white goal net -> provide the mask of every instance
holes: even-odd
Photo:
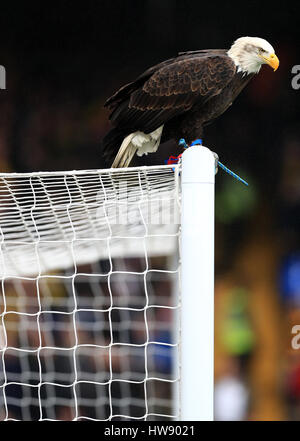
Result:
[[[179,326],[180,297],[179,299],[180,165],[134,168],[119,170],[101,170],[20,174],[0,174],[0,270],[1,282],[0,305],[0,420],[170,420],[179,418],[178,391],[180,377],[178,355],[180,345]]]

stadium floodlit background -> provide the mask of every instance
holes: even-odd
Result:
[[[290,2],[281,7],[260,2],[243,2],[242,8],[237,9],[229,3],[216,4],[212,2],[163,0],[87,1],[82,5],[67,1],[36,4],[11,2],[1,6],[0,23],[0,64],[6,68],[7,90],[0,90],[0,172],[24,172],[100,168],[105,166],[101,157],[100,140],[109,128],[108,113],[103,107],[104,100],[120,86],[134,78],[151,65],[185,50],[229,47],[235,38],[247,35],[265,37],[274,47],[281,63],[276,73],[265,66],[224,116],[206,130],[205,145],[218,153],[221,161],[250,182],[247,189],[220,170],[217,176],[216,211],[216,281],[215,285],[216,333],[215,361],[216,397],[216,417],[255,420],[300,419],[300,350],[291,349],[292,327],[300,323],[300,92],[292,88],[292,66],[300,64],[298,8]],[[167,157],[180,151],[170,142],[153,155],[136,159],[134,165],[162,164]]]

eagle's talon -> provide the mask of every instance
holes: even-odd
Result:
[[[184,138],[181,138],[178,143],[178,145],[183,147],[185,149],[189,147]]]

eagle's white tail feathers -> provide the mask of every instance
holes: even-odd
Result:
[[[163,129],[163,125],[153,132],[146,134],[140,131],[135,132],[125,137],[121,145],[117,155],[112,165],[113,169],[114,168],[128,167],[135,153],[139,156],[153,152],[157,151],[160,141]]]
[[[135,133],[131,133],[131,134],[124,138],[124,139],[114,160],[112,164],[112,168],[118,168],[127,167],[131,161],[137,149],[138,148],[131,143],[133,137],[134,137]]]

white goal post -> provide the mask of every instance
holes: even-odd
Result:
[[[93,420],[98,421],[213,420],[214,236],[214,195],[215,161],[213,154],[205,147],[194,146],[184,151],[180,164],[160,166],[62,172],[4,173],[0,175],[0,420]]]

